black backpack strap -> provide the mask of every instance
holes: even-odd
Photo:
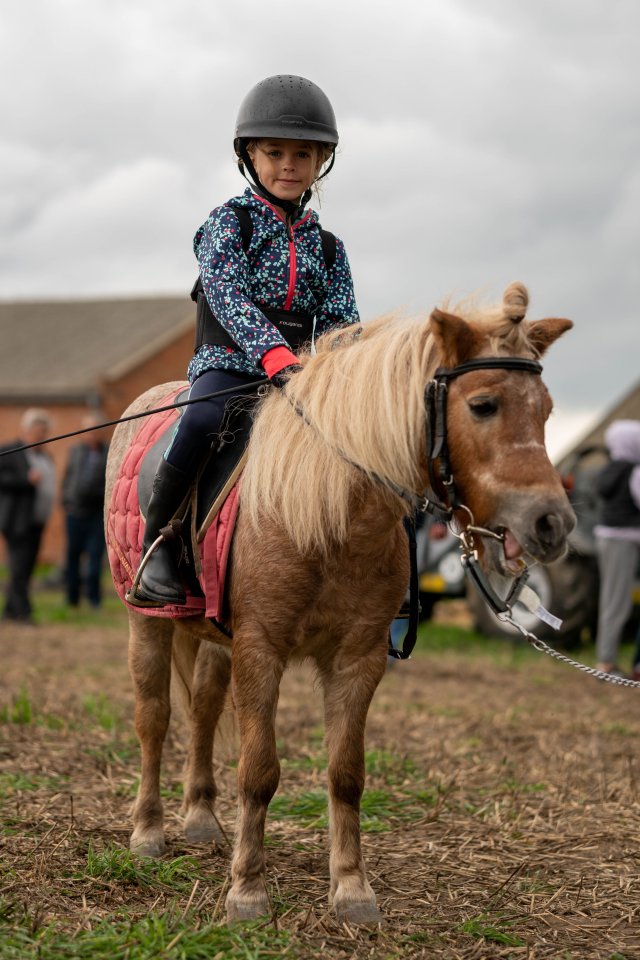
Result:
[[[237,219],[240,227],[242,248],[245,253],[248,251],[253,233],[253,224],[250,213],[246,208],[240,207],[232,207],[228,204],[224,205],[233,212]],[[198,275],[191,291],[190,296],[193,301],[198,303],[198,293],[204,294],[200,275]]]
[[[335,263],[336,257],[336,238],[334,234],[319,227],[323,256],[327,271],[330,271]]]
[[[240,226],[242,247],[245,253],[248,251],[253,233],[253,223],[249,211],[243,207],[229,207],[238,219]]]

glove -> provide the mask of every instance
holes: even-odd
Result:
[[[262,358],[261,363],[265,371],[271,382],[278,387],[283,387],[290,375],[292,373],[300,369],[302,365],[298,361],[297,357],[288,347],[282,346],[278,346],[268,351]]]
[[[270,382],[279,388],[284,387],[291,375],[302,369],[302,364],[297,363],[286,366],[270,377]]]

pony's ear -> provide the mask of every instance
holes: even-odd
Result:
[[[480,337],[468,323],[458,316],[435,308],[430,315],[430,327],[436,341],[440,348],[443,365],[454,366],[476,355],[478,351]]]
[[[550,345],[564,333],[573,327],[573,323],[571,320],[562,318],[547,318],[535,322],[531,324],[527,332],[529,341],[541,357],[544,354]]]

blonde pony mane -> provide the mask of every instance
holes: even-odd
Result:
[[[241,487],[241,509],[248,514],[258,535],[265,517],[282,526],[301,553],[326,553],[330,545],[344,542],[348,535],[351,509],[365,474],[416,493],[421,489],[420,461],[425,442],[426,422],[424,404],[424,388],[438,365],[439,356],[428,319],[388,315],[359,325],[332,331],[316,340],[316,354],[304,353],[300,358],[303,365],[283,390],[273,390],[258,406]],[[497,307],[481,309],[472,301],[457,305],[454,311],[486,334],[492,353],[532,353],[523,324],[510,314],[506,300]],[[375,483],[379,495],[396,500],[400,511],[410,509],[404,502]]]

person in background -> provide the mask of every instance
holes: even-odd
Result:
[[[616,661],[623,629],[632,609],[632,589],[640,557],[640,420],[616,420],[607,428],[604,439],[611,459],[598,475],[596,483],[601,502],[601,521],[595,528],[600,578],[599,611],[596,650],[599,671],[623,676]]]
[[[3,618],[7,620],[27,623],[32,622],[32,605],[30,595],[31,582],[45,526],[51,514],[55,498],[56,479],[54,463],[47,451],[37,446],[30,449],[17,451],[0,457],[0,529],[5,539],[9,572]],[[26,410],[21,420],[21,436],[0,448],[0,453],[30,444],[43,443],[50,433],[51,421],[47,411],[33,408]]]
[[[62,483],[62,502],[66,517],[66,531],[67,541],[65,575],[67,603],[74,608],[79,605],[83,584],[81,569],[84,557],[87,564],[85,584],[87,600],[93,608],[99,607],[102,599],[101,586],[102,564],[105,546],[103,523],[103,507],[105,488],[105,472],[108,448],[103,430],[92,429],[82,441],[71,448]],[[95,428],[102,422],[97,413],[89,413],[82,420],[82,429]]]

